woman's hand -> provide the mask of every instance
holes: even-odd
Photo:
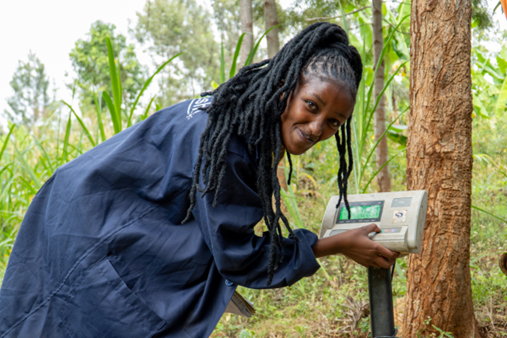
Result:
[[[367,235],[372,232],[380,232],[381,230],[376,224],[371,224],[360,228],[349,230],[339,234],[321,239],[313,246],[313,251],[316,257],[320,257],[337,254],[342,254],[362,265],[366,267],[372,266],[378,268],[388,268],[394,264],[395,259],[399,257],[399,253],[394,252],[371,240]]]

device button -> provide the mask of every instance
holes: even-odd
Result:
[[[394,198],[391,205],[391,208],[398,207],[406,207],[410,206],[412,199],[412,197],[407,197],[405,198]]]

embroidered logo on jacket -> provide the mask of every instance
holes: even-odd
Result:
[[[199,112],[201,108],[208,106],[212,101],[212,97],[202,97],[204,98],[195,99],[189,104],[186,117],[187,119],[191,119],[195,114]]]

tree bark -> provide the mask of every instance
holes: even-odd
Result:
[[[278,25],[278,17],[277,8],[275,0],[264,0],[264,9],[265,25],[266,31],[272,27]],[[279,32],[278,27],[272,30],[267,34],[268,58],[273,58],[279,50]]]
[[[375,142],[382,138],[380,142],[375,150],[377,169],[379,169],[388,161],[389,155],[388,153],[387,138],[382,136],[386,129],[385,112],[385,96],[382,95],[377,106],[374,116],[374,128]],[[377,65],[379,59],[382,51],[384,42],[383,38],[382,13],[382,0],[372,0],[372,6],[373,18],[372,22],[373,38],[373,51],[374,65]],[[391,183],[388,164],[377,174],[378,187],[380,192],[387,192],[391,191]],[[385,81],[385,73],[384,62],[382,61],[378,68],[375,79],[374,88],[374,95],[377,100],[384,87]]]
[[[252,48],[253,44],[253,27],[252,4],[252,0],[241,0],[240,3],[241,33],[246,33],[243,39],[241,51],[241,60],[244,65]]]
[[[457,338],[481,337],[473,310],[470,268],[471,188],[473,158],[472,153],[472,139],[471,48],[471,0],[413,0],[411,14],[411,50],[409,139],[407,145],[407,190],[427,190],[429,197],[422,252],[416,255],[410,255],[408,262],[406,310],[402,333],[407,337],[424,337],[436,332],[433,325]]]

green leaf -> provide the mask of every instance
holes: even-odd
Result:
[[[280,193],[283,200],[291,216],[296,223],[296,227],[301,228],[305,228],[304,223],[301,216],[295,193],[291,185],[287,185],[287,191],[280,189]],[[284,169],[286,180],[288,179],[289,172],[286,163],[284,159]]]
[[[486,214],[499,220],[505,223],[507,223],[507,220],[504,219],[499,217],[485,210],[480,208],[473,205],[471,205],[471,207]]]
[[[19,151],[16,147],[16,151],[18,154],[18,161],[19,159],[21,165],[24,170],[30,177],[36,186],[37,190],[40,189],[42,185],[40,181],[32,167],[28,164],[24,156],[27,150],[22,151],[24,152],[19,152]]]
[[[160,66],[144,84],[143,87],[137,97],[131,109],[129,117],[127,123],[127,127],[130,127],[133,114],[140,98],[144,92],[148,87],[151,83],[153,79],[158,73],[164,69],[164,67],[177,57],[181,55],[183,53],[179,53],[174,56]],[[150,104],[151,106],[151,101]]]
[[[507,61],[505,61],[502,57],[498,56],[496,58],[499,69],[501,73],[505,74],[507,71]]]
[[[296,222],[296,227],[300,228],[304,228],[304,224],[299,211],[299,207],[297,206],[297,202],[295,194],[291,186],[289,184],[288,186],[288,191],[281,189],[280,190],[281,197],[295,222]]]
[[[32,135],[33,139],[37,146],[41,151],[48,164],[49,168],[48,168],[52,175],[53,172],[54,174],[55,169],[53,166],[53,164],[48,154],[45,149],[42,145],[34,135]]]
[[[247,59],[244,65],[245,66],[246,66],[250,65],[253,61],[255,55],[263,38],[273,29],[278,27],[281,25],[275,25],[269,29],[259,38],[257,42],[251,50]]]
[[[232,78],[236,73],[236,69],[237,61],[240,51],[243,39],[246,33],[243,33],[238,40],[234,55],[231,68],[230,71],[229,78]]]
[[[122,95],[123,91],[121,79],[120,64],[118,61],[117,66],[117,75],[118,93],[118,102],[120,103],[119,105],[115,105],[117,108],[117,110],[121,117],[121,108],[122,100],[123,96]]]
[[[72,114],[69,114],[69,118],[67,123],[65,137],[64,136],[63,152],[62,157],[63,163],[66,163],[68,160],[68,151],[69,141],[71,129],[71,118]],[[62,164],[61,160],[60,163]]]
[[[20,182],[30,193],[30,194],[34,195],[36,194],[38,189],[40,189],[41,186],[40,183],[38,184],[35,183],[37,189],[34,188],[34,183],[27,181],[24,177],[20,176],[19,178],[21,182]],[[25,167],[25,165],[21,164],[21,168],[25,169],[25,171],[29,171],[33,172],[30,167]],[[31,174],[29,173],[28,173],[29,175]]]
[[[121,126],[118,122],[116,115],[116,110],[113,102],[111,98],[108,93],[104,91],[103,93],[102,91],[102,95],[108,107],[111,117],[115,134],[119,133],[121,130]]]
[[[399,133],[395,132],[391,130],[388,130],[387,134],[386,134],[389,139],[394,142],[399,144],[404,147],[406,147],[408,138],[405,136]]]
[[[395,154],[387,161],[375,172],[374,173],[369,180],[366,185],[362,193],[365,194],[370,184],[373,180],[384,167],[396,157],[403,152],[406,151],[406,147]]]
[[[142,115],[141,120],[145,120],[148,116],[149,111],[151,106],[153,102],[156,97],[155,95],[150,101],[146,109],[144,114]]]
[[[97,115],[98,125],[102,141],[106,141],[106,137],[102,119],[101,100],[102,96],[94,92],[94,100],[95,108]],[[99,139],[97,135],[97,144],[99,143]]]
[[[384,56],[387,51],[391,41],[400,26],[406,18],[410,17],[410,15],[406,15],[408,16],[403,17],[397,25],[391,32],[388,38],[385,42],[377,63],[375,67],[373,78],[376,78],[376,74],[381,64],[384,59]],[[405,61],[407,62],[402,63],[393,75],[389,80],[384,87],[382,91],[378,96],[375,104],[368,121],[367,125],[365,127],[367,131],[370,126],[373,114],[377,107],[380,100],[386,89],[390,83],[401,67],[405,65],[409,61]],[[372,95],[374,86],[374,81],[370,86],[368,91],[366,107],[369,107],[371,100]],[[366,134],[364,131],[362,135]]]
[[[490,117],[485,106],[483,105],[482,100],[475,96],[473,96],[473,104],[474,108],[476,108],[477,113],[483,117],[487,118],[491,118]]]
[[[385,84],[382,90],[378,96],[375,102],[375,104],[371,110],[368,115],[368,121],[364,126],[365,129],[363,130],[361,135],[366,135],[369,128],[370,127],[373,116],[380,101],[381,97],[382,97],[392,81],[399,71],[408,61],[404,61],[391,76]],[[371,91],[374,86],[373,82],[370,87],[369,94],[366,107],[368,107],[369,106],[370,98]],[[363,144],[365,140],[365,138],[364,137],[362,140]],[[368,162],[369,161],[365,162],[365,168],[366,166]],[[396,121],[401,115],[394,120]],[[361,148],[362,150],[363,145],[362,143]],[[388,126],[391,127],[392,123]],[[376,75],[376,70],[375,73]],[[361,176],[362,178],[362,173]]]
[[[338,1],[339,6],[342,18],[342,24],[343,28],[347,34],[347,35],[349,34],[348,23],[347,25],[346,15],[342,5],[342,1]]]
[[[400,6],[398,8],[398,14],[399,12],[398,19],[398,25],[401,21],[401,19],[407,16],[410,16],[411,12],[411,2],[401,2]]]
[[[116,120],[119,126],[119,130],[121,131],[121,106],[122,102],[121,87],[121,82],[119,79],[119,74],[118,74],[114,56],[113,48],[110,39],[106,36],[106,42],[108,53],[109,67],[111,82],[113,90],[114,109]]]
[[[505,109],[505,107],[507,99],[507,76],[506,76],[503,82],[499,95],[498,99],[496,103],[495,108],[497,116],[501,116],[500,115]]]
[[[395,132],[399,133],[405,131],[403,130],[408,130],[408,126],[404,125],[391,125],[389,129]]]
[[[70,104],[62,100],[63,103],[68,106],[68,107],[77,119],[82,128],[93,147],[97,146],[96,145],[95,141],[94,141],[92,136],[82,120],[81,119],[76,113]]]
[[[359,177],[359,183],[363,176],[364,176],[364,172],[368,165],[371,157],[381,140],[387,132],[392,125],[402,116],[404,115],[406,111],[408,111],[410,107],[407,107],[394,121],[390,123],[384,132],[381,136],[377,141],[367,157]],[[372,108],[372,112],[374,112],[382,95],[383,95],[386,89],[387,88],[394,77],[399,70],[404,64],[404,62],[393,74],[384,87],[382,91],[379,95],[377,99],[376,103],[373,109]],[[371,122],[371,115],[370,117],[367,126],[369,126]],[[363,133],[363,135],[366,135],[367,128]],[[364,137],[363,142],[366,141]]]
[[[11,135],[16,126],[15,124],[11,125],[11,126],[7,135],[0,151],[0,160],[1,160],[5,151]]]
[[[224,53],[223,40],[221,43],[220,66],[220,84],[224,83],[225,81],[225,62]]]

